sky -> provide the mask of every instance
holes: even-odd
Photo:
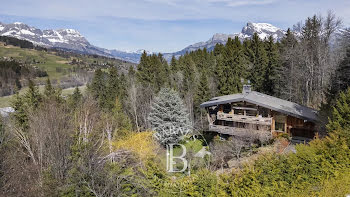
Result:
[[[0,22],[5,23],[22,22],[41,29],[49,29],[72,28],[78,30],[91,44],[105,48],[131,51],[143,49],[155,52],[173,52],[178,51],[191,44],[210,39],[214,33],[235,33],[240,32],[247,22],[262,22],[269,23],[282,29],[286,29],[314,14],[324,15],[331,9],[336,15],[342,19],[345,27],[350,27],[350,0],[48,0],[0,0]]]

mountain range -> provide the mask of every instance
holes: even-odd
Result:
[[[196,50],[205,48],[210,51],[213,50],[216,44],[224,44],[227,42],[228,38],[234,38],[237,36],[242,42],[244,39],[248,39],[252,37],[254,33],[257,33],[258,35],[261,39],[265,39],[272,35],[273,37],[276,41],[280,41],[282,39],[286,32],[285,31],[270,24],[266,23],[254,23],[248,22],[242,29],[241,33],[227,34],[217,33],[212,36],[208,41],[204,42],[199,42],[189,46],[180,51],[173,53],[167,53],[163,55],[167,59],[171,59],[172,56],[178,57],[185,54],[187,52],[195,51]]]
[[[36,45],[51,48],[56,48],[64,50],[87,54],[93,54],[116,58],[135,63],[138,63],[144,50],[130,51],[122,51],[114,49],[106,49],[90,44],[88,40],[76,30],[73,29],[41,30],[23,23],[17,22],[10,24],[5,24],[0,22],[0,35],[3,36],[15,37],[15,38],[27,40]],[[164,57],[168,60],[170,60],[172,56],[178,57],[186,53],[200,49],[207,48],[209,51],[213,49],[217,43],[225,44],[229,38],[233,38],[237,35],[241,41],[242,40],[251,38],[255,31],[262,40],[272,35],[277,42],[285,35],[285,31],[268,23],[254,23],[248,22],[246,26],[243,27],[241,33],[226,34],[218,33],[212,36],[208,41],[196,43],[189,46],[180,51],[172,53],[164,53]],[[153,52],[145,51],[149,54]]]

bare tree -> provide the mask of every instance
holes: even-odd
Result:
[[[329,11],[327,17],[318,16],[308,17],[304,24],[300,23],[295,25],[294,32],[296,41],[289,42],[290,37],[282,41],[283,47],[281,57],[283,65],[281,72],[283,76],[282,80],[282,84],[286,84],[281,96],[289,100],[317,108],[325,99],[325,95],[324,93],[327,89],[332,71],[337,63],[336,56],[332,55],[334,52],[331,46],[331,43],[335,33],[341,26],[341,20],[335,16],[333,12]]]
[[[132,116],[133,116],[136,127],[138,132],[140,131],[140,129],[138,117],[138,92],[137,83],[133,77],[130,81],[130,86],[128,92],[128,102],[131,112]]]

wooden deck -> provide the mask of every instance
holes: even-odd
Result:
[[[241,115],[233,114],[221,113],[223,112],[218,112],[217,115],[217,119],[220,120],[238,122],[245,123],[249,124],[262,125],[270,126],[272,123],[272,118],[261,117],[251,116]]]
[[[258,130],[256,130],[244,128],[231,127],[218,125],[209,125],[209,131],[210,131],[216,132],[222,134],[238,136],[243,137],[247,135],[248,134],[258,134],[263,132],[267,132],[270,133],[270,131]]]

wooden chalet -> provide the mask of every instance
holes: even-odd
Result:
[[[297,137],[307,139],[317,136],[316,125],[318,121],[317,111],[313,109],[288,101],[254,91],[251,91],[250,85],[243,85],[243,93],[215,97],[206,102],[203,103],[199,106],[206,109],[209,123],[209,132],[215,132],[220,134],[238,136],[243,135],[247,132],[270,132],[274,137],[281,133],[285,133],[293,137]]]

